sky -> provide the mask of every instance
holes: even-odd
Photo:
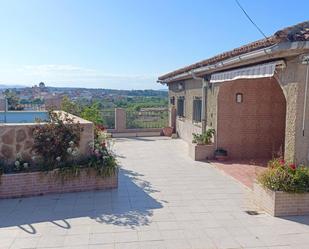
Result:
[[[49,86],[105,88],[120,89],[164,89],[164,87],[156,82],[158,76],[168,72],[240,46],[263,37],[248,20],[233,0],[157,0],[153,1],[147,0],[0,0],[0,84],[13,85],[34,85],[42,81]],[[238,0],[266,35],[271,35],[276,31],[284,27],[308,20],[309,0],[261,0],[257,1],[247,0]]]

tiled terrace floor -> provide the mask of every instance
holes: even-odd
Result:
[[[249,209],[248,204],[249,190],[206,163],[192,161],[187,155],[186,144],[180,140],[172,140],[164,138],[139,138],[137,139],[119,139],[115,145],[122,167],[119,178],[120,182],[118,190],[65,194],[21,199],[5,200],[0,200],[0,248],[69,248],[74,249],[89,248],[108,249],[112,248],[169,249],[250,249],[309,249],[309,217],[274,218],[266,214],[251,216],[244,212]]]

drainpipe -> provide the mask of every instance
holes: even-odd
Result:
[[[206,114],[207,110],[206,105],[207,95],[207,91],[208,81],[205,80],[205,78],[196,76],[193,70],[192,69],[191,74],[193,78],[194,79],[203,81],[202,82],[202,108],[201,112],[202,112],[201,118],[202,124],[202,132],[203,134],[206,130],[206,125],[207,127],[206,120],[207,115]]]
[[[309,69],[309,55],[305,56],[304,57],[302,63],[302,64],[306,64],[306,73],[305,86],[304,101],[303,112],[302,129],[302,135],[305,136],[305,129],[306,113],[307,99],[308,85]]]

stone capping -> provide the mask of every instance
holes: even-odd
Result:
[[[189,156],[194,160],[197,161],[209,160],[214,158],[215,145],[213,143],[208,145],[203,145],[192,143],[188,143],[189,152]]]
[[[302,215],[309,215],[309,193],[289,193],[281,191],[273,191],[265,188],[257,182],[255,182],[253,188],[253,200],[256,205],[268,213],[273,216],[279,216]]]
[[[0,176],[0,199],[7,198],[14,198],[25,197],[49,194],[55,193],[76,192],[83,191],[102,190],[106,189],[117,188],[118,184],[118,170],[114,176],[104,178],[97,175],[93,169],[89,171],[86,169],[82,169],[79,176],[68,178],[62,180],[60,175],[55,174],[55,170],[47,172],[34,172],[24,173],[8,174],[4,174]]]

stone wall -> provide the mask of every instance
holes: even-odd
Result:
[[[288,193],[280,191],[272,191],[268,189],[263,188],[260,184],[256,183],[254,185],[253,193],[254,203],[262,209],[268,213],[274,216],[278,216],[301,215],[309,215],[309,193],[300,193],[302,194],[294,193]]]
[[[287,102],[286,134],[286,139],[285,156],[287,160],[305,164],[309,165],[309,116],[308,99],[306,104],[307,108],[304,114],[304,101],[306,77],[306,65],[301,64],[298,56],[296,57],[292,57],[286,60],[287,65],[286,69],[278,72],[278,79],[284,92]],[[303,118],[305,118],[305,128],[303,131]],[[309,97],[309,93],[307,92],[308,97]]]
[[[33,140],[32,133],[34,128],[38,125],[44,125],[44,123],[40,124],[32,123],[23,123],[19,124],[0,124],[0,158],[4,160],[10,161],[14,161],[19,154],[25,160],[30,161],[34,153],[32,146],[33,146]],[[94,142],[94,130],[93,123],[75,116],[71,115],[69,116],[73,117],[75,122],[79,122],[83,130],[80,141],[79,150],[82,155],[85,155],[89,153],[89,143]]]
[[[201,134],[202,132],[202,128],[201,124],[193,124],[192,121],[185,118],[177,118],[176,121],[176,131],[179,136],[179,137],[183,139],[189,143],[191,143],[193,138],[193,133]]]
[[[96,175],[96,172],[92,171],[88,172],[84,169],[78,176],[63,180],[57,175],[56,171],[50,172],[33,172],[29,173],[7,174],[1,176],[0,181],[0,198],[13,198],[40,195],[54,193],[74,192],[81,191],[100,190],[105,189],[116,188],[118,185],[118,178],[117,173],[113,176],[104,178]]]
[[[192,133],[202,133],[202,123],[194,123],[192,119],[193,117],[193,101],[195,97],[202,97],[202,80],[189,79],[191,80],[186,80],[181,82],[183,85],[183,90],[178,90],[178,82],[169,84],[169,98],[175,97],[175,105],[177,108],[177,98],[184,96],[185,98],[184,117],[176,117],[176,132],[178,133],[179,137],[191,143],[192,141]]]

